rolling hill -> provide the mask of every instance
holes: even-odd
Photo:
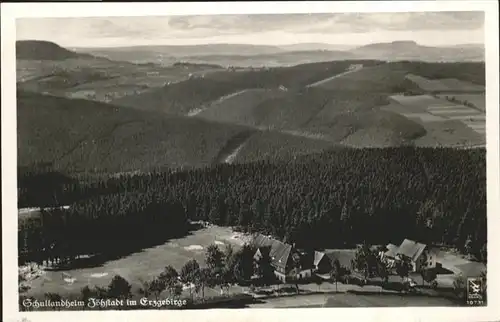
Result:
[[[360,147],[377,146],[393,146],[411,144],[429,145],[450,144],[454,146],[477,141],[476,136],[462,129],[456,133],[465,133],[455,140],[448,134],[436,133],[436,125],[407,118],[404,113],[380,109],[390,103],[389,96],[396,94],[422,94],[426,91],[408,78],[409,73],[415,72],[439,79],[444,77],[479,81],[482,63],[428,63],[418,62],[368,63],[362,68],[349,73],[341,73],[356,60],[326,63],[308,64],[285,68],[273,68],[260,70],[236,72],[216,72],[204,78],[193,79],[141,95],[128,97],[114,102],[119,105],[161,111],[174,114],[187,115],[208,120],[252,127],[260,130],[266,129],[308,138],[319,138],[333,143]],[[339,76],[313,87],[303,87],[309,83],[335,74]],[[435,143],[435,135],[444,138],[437,141],[449,143]],[[278,84],[283,84],[288,90],[278,90]],[[426,106],[421,105],[421,113],[425,113]]]
[[[193,110],[206,108],[213,102],[224,96],[248,89],[276,89],[282,86],[290,90],[297,90],[317,81],[344,72],[351,64],[358,63],[369,66],[379,64],[377,61],[336,61],[330,62],[306,64],[289,67],[252,70],[246,70],[235,72],[226,71],[210,73],[203,78],[195,78],[160,88],[150,92],[134,96],[128,96],[112,102],[117,105],[148,110],[159,110],[178,115],[186,115]]]
[[[276,135],[269,131],[263,132],[243,126],[210,122],[201,119],[172,116],[161,113],[139,111],[86,100],[69,99],[18,91],[18,166],[26,168],[43,165],[60,172],[73,174],[84,173],[118,173],[168,168],[203,167],[224,161],[241,145],[248,139],[252,138],[252,149],[247,149],[244,157],[236,156],[238,163],[258,159],[260,155],[276,157],[276,153],[265,153],[270,141],[277,140],[274,145],[286,145],[278,140],[284,140],[289,148],[286,155],[330,148],[332,144],[328,142],[303,138],[290,135]],[[256,134],[260,134],[255,139],[251,137]]]
[[[22,90],[72,98],[85,98],[105,102],[128,95],[141,93],[147,91],[151,88],[157,88],[169,83],[173,83],[188,79],[190,74],[205,73],[224,70],[221,66],[210,64],[201,65],[197,64],[180,62],[167,67],[152,63],[142,64],[136,64],[124,61],[116,61],[87,54],[79,54],[61,47],[54,43],[41,41],[19,41],[17,46],[23,49],[18,52],[19,57],[16,61],[16,67],[17,89]]]
[[[62,60],[80,58],[92,58],[93,56],[89,54],[81,53],[74,52],[60,46],[52,42],[47,41],[31,40],[24,40],[22,41],[16,41],[16,58],[23,60]]]

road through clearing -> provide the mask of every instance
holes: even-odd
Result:
[[[353,68],[344,72],[330,77],[316,82],[308,85],[305,87],[315,87],[321,85],[339,77],[341,77],[354,72],[360,71],[363,67],[362,65],[355,65]]]
[[[250,89],[246,89],[244,90],[243,90],[226,95],[221,97],[215,101],[212,102],[207,105],[210,106],[210,105],[220,103],[228,99],[241,94],[244,93]],[[202,112],[209,107],[203,107],[201,108],[197,108],[190,111],[189,112],[187,115],[188,117],[192,117],[197,115]]]

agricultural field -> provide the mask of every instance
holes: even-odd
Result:
[[[411,120],[420,123],[425,128],[426,134],[417,139],[415,143],[420,146],[473,146],[485,144],[485,115],[477,110],[461,105],[449,102],[443,99],[427,95],[406,96],[402,95],[394,95],[390,97],[393,101],[381,109],[400,114]]]
[[[104,58],[91,58],[86,57],[58,61],[22,60],[17,60],[17,89],[66,97],[74,97],[106,102],[126,96],[142,94],[149,89],[159,88],[169,84],[187,80],[189,77],[200,76],[223,69],[221,67],[190,64],[175,64],[171,66],[162,66],[151,63],[142,65],[125,62],[110,61]]]
[[[473,107],[480,110],[485,112],[486,110],[486,98],[485,93],[479,94],[469,94],[453,93],[449,93],[451,94],[442,95],[438,95],[439,98],[445,99],[451,102],[459,103],[465,105],[472,104]]]

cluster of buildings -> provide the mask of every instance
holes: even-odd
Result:
[[[270,261],[277,279],[283,282],[308,279],[314,274],[322,277],[329,276],[333,263],[337,256],[336,252],[320,251],[316,251],[309,253],[300,250],[291,245],[261,234],[256,234],[253,239],[253,244],[257,248],[254,258],[257,261],[264,256],[269,256]],[[436,254],[434,250],[426,245],[406,238],[399,246],[392,244],[386,245],[386,251],[381,251],[378,255],[381,260],[387,264],[388,268],[394,268],[397,261],[404,258],[408,259],[411,264],[412,272],[418,272],[424,269],[435,268],[438,264],[436,260]],[[346,259],[338,259],[343,266],[348,266],[350,269],[350,262],[345,263]]]

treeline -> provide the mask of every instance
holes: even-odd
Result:
[[[396,67],[405,70],[409,73],[413,73],[426,78],[435,79],[444,79],[455,78],[462,81],[466,81],[481,85],[485,85],[486,76],[485,71],[485,62],[434,62],[426,62],[404,61],[391,63]]]
[[[115,240],[117,234],[140,240],[144,236],[154,236],[156,230],[177,231],[176,225],[185,225],[185,220],[177,219],[171,222],[169,218],[187,218],[191,220],[206,220],[218,225],[239,226],[246,230],[267,233],[304,248],[326,248],[341,247],[363,242],[371,244],[400,243],[402,239],[409,238],[425,242],[453,246],[470,252],[482,260],[486,261],[486,169],[484,149],[465,150],[403,147],[379,149],[339,149],[282,162],[264,161],[246,164],[222,165],[189,171],[153,173],[110,179],[82,180],[64,184],[64,188],[28,184],[37,180],[19,180],[25,183],[18,196],[25,206],[37,206],[39,201],[32,197],[44,193],[55,204],[75,203],[70,210],[62,210],[60,216],[67,219],[69,230],[78,234],[79,241],[87,250],[102,247],[102,242],[92,242],[96,238]],[[67,231],[59,226],[53,229],[47,220],[40,231],[44,239],[53,240],[46,235],[51,231]],[[77,236],[69,233],[59,238],[60,243]],[[76,246],[71,247],[76,250],[84,251]],[[108,249],[113,253],[114,246]]]

